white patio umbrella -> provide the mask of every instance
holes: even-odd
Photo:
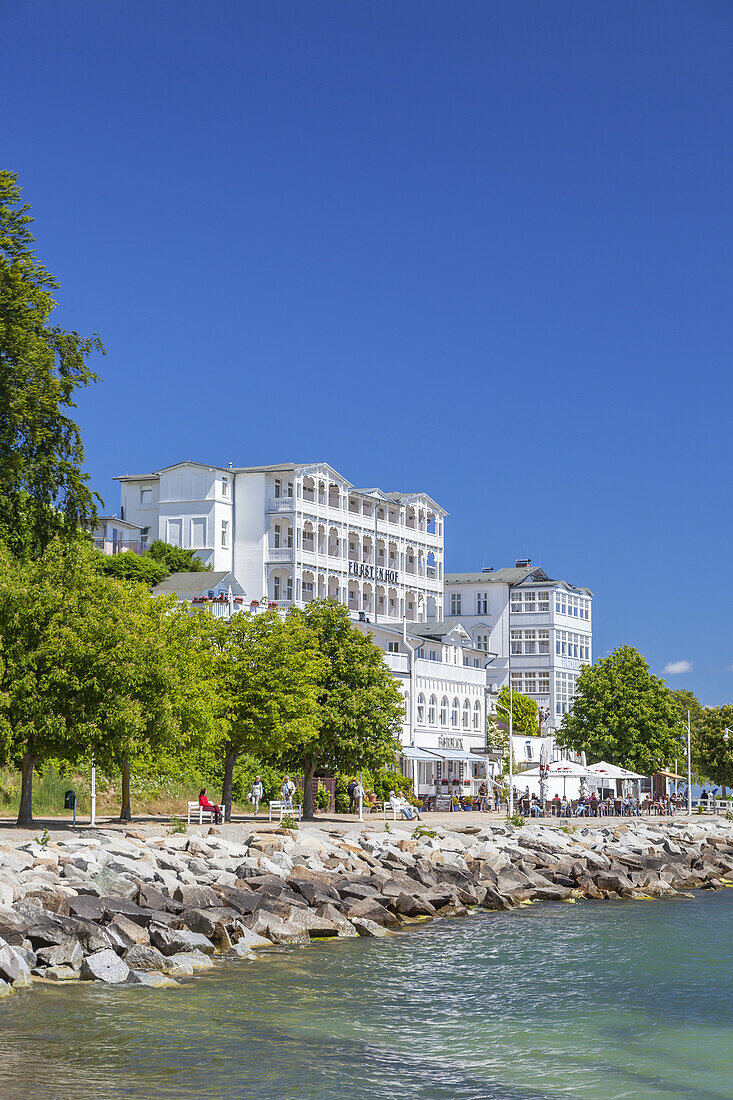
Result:
[[[548,769],[543,773],[547,777],[563,777],[563,795],[565,795],[565,781],[568,777],[575,778],[587,778],[590,773],[588,767],[576,763],[572,761],[567,761],[563,760],[554,762],[550,764]],[[520,773],[521,777],[540,777],[543,771],[541,766],[524,771]]]

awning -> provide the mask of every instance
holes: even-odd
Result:
[[[413,760],[422,760],[429,761],[433,763],[437,763],[438,757],[437,753],[431,752],[415,746],[405,746],[400,749],[400,754],[404,759]]]
[[[444,748],[431,750],[431,754],[436,756],[445,761],[476,761],[476,757],[466,750],[460,750]]]
[[[661,770],[654,773],[653,774],[664,778],[678,780],[685,780],[687,777],[668,771]]]

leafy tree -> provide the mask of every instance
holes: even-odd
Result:
[[[718,707],[701,708],[701,717],[693,750],[693,761],[696,773],[725,788],[733,785],[733,705],[726,704]],[[729,739],[725,740],[726,730],[730,730]]]
[[[194,550],[177,547],[160,540],[154,540],[149,548],[142,556],[161,564],[166,570],[166,576],[179,572],[211,572],[211,566],[203,563]]]
[[[352,624],[346,608],[332,600],[317,600],[308,603],[302,613],[321,659],[314,666],[317,688],[318,714],[315,735],[299,739],[284,749],[283,758],[293,769],[302,769],[304,780],[303,814],[307,820],[313,816],[312,786],[316,771],[325,771],[330,774],[345,771],[357,772],[360,767],[375,769],[394,763],[400,744],[398,737],[404,714],[403,699],[378,647]]]
[[[216,651],[216,682],[219,704],[218,740],[224,761],[222,797],[226,821],[230,820],[234,769],[241,754],[250,752],[273,762],[289,751],[292,746],[310,740],[315,734],[317,718],[316,673],[319,666],[319,656],[312,636],[298,610],[294,608],[283,620],[276,610],[255,615],[240,613],[227,622],[211,620],[210,627]]]
[[[139,555],[131,551],[125,551],[115,555],[106,555],[99,552],[97,561],[99,570],[104,574],[128,581],[133,581],[145,584],[150,587],[165,579],[169,574],[165,564],[145,554]]]
[[[514,733],[528,735],[536,735],[538,731],[538,710],[537,703],[531,698],[517,691],[512,691],[512,728]],[[496,710],[498,719],[508,726],[510,713],[510,695],[509,688],[505,685],[501,690],[497,698]]]
[[[190,701],[195,664],[181,640],[190,628],[185,613],[176,611],[174,598],[153,598],[145,588],[99,575],[90,546],[78,542],[65,547],[56,539],[39,559],[17,564],[4,550],[0,556],[0,755],[22,769],[22,790],[18,825],[32,824],[32,780],[34,768],[48,760],[75,761],[94,753],[102,765],[121,765],[142,752],[152,752],[175,739],[182,724],[202,721],[208,711],[201,704],[198,676],[195,704]]]
[[[97,497],[87,485],[88,476],[82,472],[84,456],[80,430],[66,412],[74,406],[74,391],[98,380],[86,363],[92,353],[105,351],[97,335],[86,337],[51,324],[50,318],[56,303],[51,293],[61,285],[36,259],[32,247],[30,205],[21,203],[21,191],[14,173],[0,170],[0,410],[0,535],[17,557],[40,552],[57,533],[68,539],[95,521]]]
[[[591,761],[607,760],[647,775],[668,765],[682,749],[680,716],[672,696],[664,681],[650,673],[647,662],[637,650],[630,646],[622,646],[609,655],[582,669],[578,677],[572,711],[564,716],[557,740],[560,745],[585,753]]]

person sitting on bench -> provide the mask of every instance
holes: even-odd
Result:
[[[395,791],[390,791],[389,800],[391,807],[401,813],[406,820],[413,820],[415,817],[420,818],[419,812],[413,807],[401,796],[397,796]]]
[[[204,809],[210,811],[213,815],[214,824],[220,824],[222,820],[221,806],[210,803],[208,798],[206,788],[202,788],[199,795],[199,805]]]

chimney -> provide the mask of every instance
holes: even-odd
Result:
[[[531,565],[531,559],[523,559],[517,560],[515,564],[517,568],[527,567],[527,566]]]
[[[494,571],[494,567],[492,566],[488,566],[490,567],[483,567],[482,570],[483,573],[490,573]]]

